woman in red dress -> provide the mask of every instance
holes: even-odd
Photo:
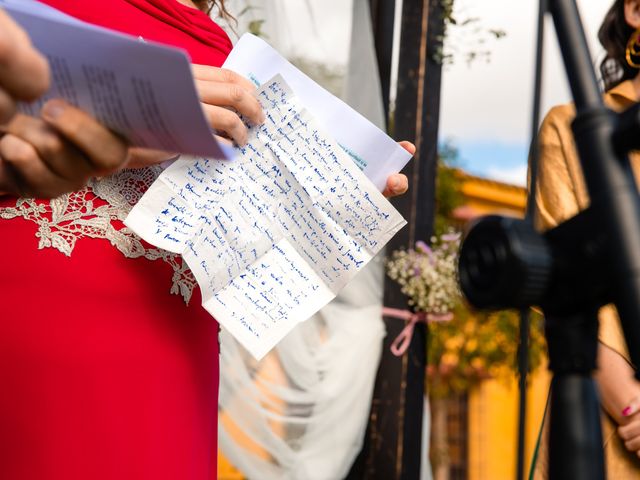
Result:
[[[0,476],[3,480],[198,479],[216,479],[218,367],[218,325],[200,305],[199,291],[181,259],[143,243],[121,224],[127,212],[160,171],[157,166],[126,171],[100,181],[92,181],[86,189],[51,200],[0,198],[0,235],[3,247],[0,252],[0,439]],[[44,2],[83,20],[151,40],[183,48],[195,63],[219,67],[233,46],[227,36],[202,10],[171,0],[125,0],[91,1],[51,0]],[[201,69],[201,75],[212,75],[220,71]]]
[[[0,268],[0,476],[1,480],[216,479],[218,367],[218,325],[203,308],[192,276],[179,257],[145,244],[122,224],[126,214],[162,170],[156,164],[165,159],[167,154],[131,149],[131,168],[89,183],[87,188],[49,200],[0,196]],[[242,144],[247,134],[237,116],[224,107],[229,105],[259,123],[262,113],[248,90],[251,83],[219,68],[233,46],[225,32],[205,14],[211,5],[205,1],[196,4],[188,0],[43,0],[48,4],[87,22],[184,49],[195,65],[194,74],[203,105],[212,126]],[[407,177],[395,175],[389,178],[387,195],[405,192]]]

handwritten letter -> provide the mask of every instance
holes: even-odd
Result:
[[[251,129],[248,144],[240,149],[236,160],[226,161],[190,157],[180,159],[165,171],[132,211],[125,223],[153,245],[181,254],[195,275],[202,292],[203,306],[257,358],[261,358],[300,321],[304,321],[330,301],[406,222],[336,143],[316,125],[315,121],[301,105],[281,77],[277,76],[258,90],[258,97],[265,111],[266,123]]]

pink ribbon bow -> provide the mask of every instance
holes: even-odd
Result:
[[[393,355],[398,356],[402,356],[407,350],[413,337],[414,329],[416,324],[422,322],[426,323],[451,320],[454,316],[451,312],[443,314],[435,314],[424,312],[419,312],[415,313],[407,310],[403,310],[387,307],[383,307],[383,316],[399,319],[408,322],[405,327],[392,343],[390,349]]]

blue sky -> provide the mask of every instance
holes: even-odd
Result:
[[[507,143],[487,140],[483,141],[462,140],[448,139],[459,150],[459,167],[472,174],[491,178],[497,180],[520,185],[526,177],[526,169],[528,149],[528,144],[520,143]]]
[[[482,27],[505,30],[507,36],[498,41],[490,41],[481,47],[491,51],[490,62],[480,60],[468,65],[463,59],[444,69],[442,82],[440,142],[450,139],[460,152],[463,166],[471,173],[523,185],[526,178],[527,151],[530,139],[531,101],[533,86],[534,48],[536,36],[535,27],[538,4],[537,0],[455,0],[455,8],[459,19],[478,18]],[[314,0],[310,2],[312,12],[321,28],[314,28],[309,22],[306,2],[269,2],[265,0],[265,4],[280,6],[278,11],[266,10],[257,12],[258,18],[278,19],[288,26],[285,30],[281,28],[269,39],[272,43],[277,37],[280,50],[293,56],[302,54],[322,63],[343,65],[347,61],[349,49],[345,47],[350,40],[351,2],[343,0]],[[543,113],[553,105],[570,101],[569,94],[552,25],[549,21],[547,31]],[[612,0],[577,0],[595,62],[600,51],[596,38],[597,28]],[[448,35],[459,50],[473,48],[475,39],[471,30],[454,32]],[[234,5],[242,0],[230,0],[230,6]]]
[[[538,1],[516,2],[509,0],[456,0],[455,6],[461,17],[479,17],[484,28],[496,28],[506,31],[506,38],[485,44],[492,54],[489,61],[476,61],[469,66],[463,59],[444,69],[442,82],[440,142],[450,139],[459,150],[463,168],[474,174],[521,185],[525,184],[528,146],[530,141],[534,59],[535,27]],[[542,112],[546,112],[551,106],[571,101],[553,27],[549,21],[547,31],[545,69]],[[601,20],[612,0],[577,0],[595,64],[601,54],[596,35]],[[460,31],[450,35],[452,41],[460,42]]]

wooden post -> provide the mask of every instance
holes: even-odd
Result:
[[[412,247],[417,240],[429,240],[432,234],[435,211],[435,182],[437,167],[437,147],[440,97],[441,65],[438,61],[444,27],[442,0],[403,0],[399,72],[393,134],[396,139],[413,141],[418,149],[415,158],[403,172],[409,177],[410,192],[393,202],[409,223],[387,246],[389,252],[402,247]],[[383,354],[377,376],[369,424],[366,435],[365,444],[348,477],[353,479],[408,480],[419,479],[421,460],[421,446],[426,357],[426,330],[424,325],[417,325],[408,352],[401,358],[393,356],[389,349],[391,343],[404,327],[402,320],[384,317],[387,335],[384,341]],[[384,305],[391,307],[407,309],[406,298],[394,282],[385,278]],[[374,30],[375,35],[387,38],[393,34],[388,31]],[[381,23],[375,22],[374,29]]]

